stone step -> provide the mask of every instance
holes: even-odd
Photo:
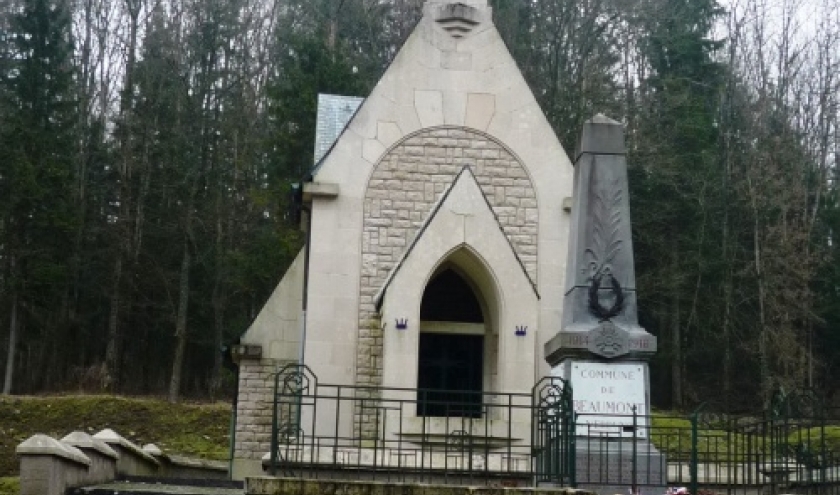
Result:
[[[119,494],[142,495],[244,495],[244,486],[242,482],[223,480],[156,479],[148,478],[130,477],[132,478],[94,486],[69,489],[66,495],[115,495]]]

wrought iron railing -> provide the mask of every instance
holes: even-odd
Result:
[[[570,428],[570,396],[561,379],[548,379],[534,387],[534,393],[448,392],[443,394],[436,390],[320,384],[306,367],[288,366],[276,374],[271,450],[266,461],[267,471],[273,475],[319,478],[342,478],[469,484],[532,485],[536,476],[570,485],[569,461],[560,455],[570,450],[560,444],[570,438],[565,432]]]
[[[267,472],[275,476],[478,485],[519,486],[548,485],[612,489],[645,495],[664,493],[668,487],[685,486],[691,494],[785,493],[840,495],[840,421],[832,422],[823,410],[817,415],[769,414],[750,417],[735,417],[699,411],[685,416],[623,414],[573,414],[571,389],[560,378],[546,378],[535,385],[530,393],[459,392],[417,389],[320,384],[307,368],[291,365],[276,374],[271,449],[264,461]]]

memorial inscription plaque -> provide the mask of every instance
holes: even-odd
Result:
[[[634,422],[633,413],[636,412],[636,438],[646,438],[646,417],[648,410],[645,383],[645,369],[643,365],[631,363],[621,364],[612,364],[583,361],[575,361],[571,366],[569,377],[573,392],[574,411],[578,414],[577,431],[578,436],[615,436],[632,437]]]

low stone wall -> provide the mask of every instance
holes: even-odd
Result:
[[[73,446],[80,450],[91,461],[87,472],[84,481],[91,484],[104,482],[112,480],[116,477],[117,467],[117,462],[120,456],[117,452],[104,442],[85,433],[86,432],[77,431],[69,434],[60,440],[62,443]]]
[[[270,450],[274,396],[274,378],[277,372],[285,366],[293,363],[289,361],[264,358],[260,359],[243,359],[239,363],[239,389],[236,407],[236,418],[234,452],[232,467],[232,479],[243,480],[247,475],[261,474],[260,459],[262,455]]]
[[[594,492],[569,488],[548,489],[540,488],[475,487],[384,482],[313,480],[290,478],[255,477],[246,479],[245,488],[246,495],[543,495],[595,495]]]
[[[40,434],[35,435],[18,445],[16,453],[20,459],[20,495],[64,495],[68,489],[111,482],[120,477],[150,477],[222,479],[228,477],[225,463],[198,460],[166,455],[152,444],[142,449],[112,430],[106,429],[92,436],[84,432],[76,431],[59,440]]]
[[[82,451],[72,446],[61,442],[49,436],[38,434],[26,440],[17,447],[16,452],[20,458],[20,495],[62,495],[67,487],[80,486],[86,483],[89,475],[92,462]]]
[[[161,463],[152,455],[146,452],[138,446],[121,436],[111,429],[105,429],[94,435],[94,438],[101,440],[107,444],[118,453],[117,468],[117,473],[130,476],[153,476],[158,473]]]
[[[162,464],[156,476],[172,480],[183,479],[196,480],[194,479],[211,480],[226,480],[229,478],[228,473],[228,462],[214,461],[203,459],[198,459],[181,456],[164,454],[155,444],[147,444],[142,449],[153,456]]]

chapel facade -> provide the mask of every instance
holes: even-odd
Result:
[[[339,132],[335,142],[318,143],[326,151],[303,187],[307,243],[241,341],[236,356],[240,369],[232,472],[235,478],[261,473],[260,459],[269,449],[274,373],[286,363],[304,363],[321,383],[403,389],[445,388],[486,392],[528,392],[539,378],[549,373],[542,347],[561,327],[573,176],[572,165],[492,22],[492,12],[486,0],[427,0],[423,17],[371,94],[363,100],[324,98],[324,107],[333,103]],[[434,403],[417,405],[416,416],[441,416]],[[351,408],[336,414],[359,414]]]

